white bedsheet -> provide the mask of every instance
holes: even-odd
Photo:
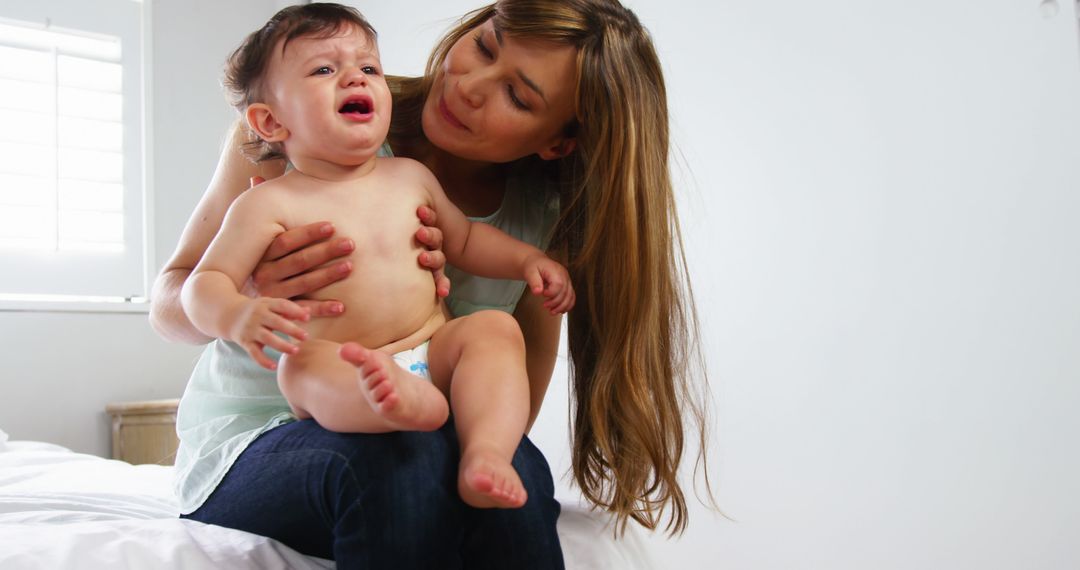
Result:
[[[171,494],[171,468],[153,465],[135,465],[72,452],[60,446],[37,442],[3,441],[0,437],[0,568],[23,570],[73,568],[99,570],[160,568],[205,569],[322,569],[335,567],[331,561],[305,556],[273,540],[253,534],[177,518],[177,509]],[[560,496],[564,509],[557,525],[568,570],[618,569],[647,570],[655,568],[642,539],[632,527],[621,540],[614,540],[605,516],[594,514],[572,500]]]

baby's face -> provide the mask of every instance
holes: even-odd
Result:
[[[284,142],[286,154],[295,159],[299,155],[346,165],[358,165],[371,158],[387,137],[391,114],[391,96],[382,69],[377,45],[363,30],[350,26],[330,38],[301,37],[277,46],[267,75],[265,93],[276,120],[290,132]]]

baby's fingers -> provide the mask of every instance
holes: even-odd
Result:
[[[530,291],[534,294],[539,295],[544,292],[544,280],[539,268],[534,268],[527,271],[525,278],[526,283]]]
[[[542,305],[550,311],[554,312],[565,296],[565,290],[559,284],[547,283],[543,292],[543,294],[546,299]]]
[[[308,336],[306,330],[301,327],[294,322],[278,315],[271,315],[266,318],[265,327],[271,331],[278,331],[287,335],[300,341],[306,340]]]
[[[551,314],[560,314],[566,312],[565,301],[565,295],[559,295],[544,302],[543,305]]]
[[[263,344],[256,342],[249,343],[245,343],[244,347],[247,351],[250,357],[259,365],[269,370],[276,370],[277,366],[276,362],[269,358],[263,351]]]
[[[553,313],[564,313],[570,310],[573,306],[576,298],[572,287],[568,284],[564,287],[560,287],[558,292],[549,298],[543,305],[546,308]]]
[[[306,322],[310,319],[310,310],[288,299],[279,298],[274,300],[270,303],[269,307],[272,312],[291,320]]]
[[[273,333],[271,330],[264,329],[256,334],[256,342],[274,349],[280,352],[290,354],[294,354],[298,352],[299,348],[289,340]]]
[[[553,311],[560,314],[570,311],[574,306],[576,299],[573,290],[568,290],[567,292],[560,301],[558,305]]]
[[[554,277],[550,276],[546,276],[544,294],[546,297],[553,298],[564,293],[567,288],[567,283],[556,276]]]

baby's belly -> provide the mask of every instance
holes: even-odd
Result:
[[[338,342],[357,342],[369,348],[392,348],[394,352],[414,347],[430,337],[433,332],[446,321],[442,303],[437,297],[431,272],[418,268],[415,264],[387,266],[368,263],[364,265],[357,264],[348,278],[322,289],[311,298],[339,300],[345,305],[345,312],[341,316],[314,319],[304,326],[312,337]]]

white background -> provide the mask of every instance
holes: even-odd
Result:
[[[721,0],[713,2],[628,0],[652,32],[668,73],[680,205],[711,381],[714,427],[709,459],[720,504],[730,521],[693,502],[690,530],[678,542],[655,538],[654,549],[664,568],[814,569],[917,568],[1080,568],[1080,255],[1080,61],[1074,8],[1065,0],[1056,18],[1043,19],[1036,0],[863,2],[856,0]],[[168,345],[154,337],[141,314],[0,313],[0,426],[18,439],[44,439],[102,455],[108,452],[106,401],[178,396],[198,350]],[[279,6],[272,1],[153,1],[153,226],[158,264],[163,263],[212,172],[221,135],[231,116],[216,83],[226,53]],[[418,0],[407,2],[356,2],[379,31],[385,67],[392,73],[419,73],[437,34],[474,2]],[[534,435],[560,477],[568,468],[565,369],[560,367]]]

